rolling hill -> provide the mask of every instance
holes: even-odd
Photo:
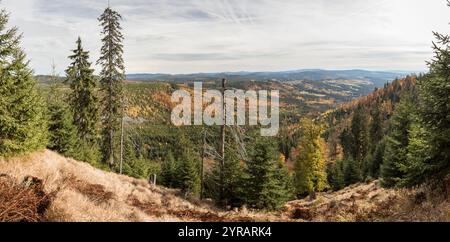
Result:
[[[182,82],[196,80],[201,81],[225,78],[234,81],[265,81],[269,80],[282,82],[303,80],[312,81],[337,80],[360,80],[372,82],[374,86],[381,87],[387,82],[400,77],[404,76],[409,73],[403,72],[388,72],[378,71],[356,70],[332,70],[310,69],[303,70],[284,71],[276,72],[233,72],[211,73],[179,74],[174,75],[170,74],[128,74],[126,78],[130,80],[151,81],[167,81]]]

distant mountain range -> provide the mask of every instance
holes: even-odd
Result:
[[[372,82],[375,86],[379,87],[397,78],[401,78],[411,73],[407,72],[399,71],[378,71],[356,70],[333,70],[311,69],[305,69],[303,70],[284,71],[276,72],[233,72],[211,73],[178,74],[131,74],[127,75],[127,80],[144,81],[170,81],[174,82],[197,81],[215,80],[225,78],[234,81],[268,81],[268,80],[280,82],[302,80],[312,81],[335,80],[363,80]]]

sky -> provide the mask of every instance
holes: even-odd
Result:
[[[111,7],[122,14],[125,51],[126,73],[183,73],[241,71],[274,71],[319,68],[326,69],[355,69],[421,71],[426,70],[425,61],[432,57],[431,44],[433,40],[432,30],[450,34],[450,9],[443,0],[235,0],[110,0]],[[11,13],[10,24],[18,27],[24,35],[22,45],[36,74],[49,74],[54,60],[58,73],[62,74],[69,63],[68,58],[78,36],[82,38],[86,50],[90,50],[91,60],[95,64],[101,45],[100,27],[97,19],[108,4],[108,0],[2,0],[0,6]]]

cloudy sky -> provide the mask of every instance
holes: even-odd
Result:
[[[432,30],[449,33],[450,8],[446,7],[445,0],[239,0],[111,0],[111,6],[124,16],[125,60],[128,73],[178,73],[236,71],[270,71],[309,68],[343,69],[358,68],[377,70],[397,70],[418,71],[426,69],[425,61],[431,57]],[[97,18],[107,5],[108,0],[2,0],[1,6],[11,12],[11,24],[18,26],[24,34],[23,45],[31,61],[31,65],[39,75],[50,73],[52,59],[61,75],[68,63],[67,57],[74,46],[77,36],[81,36],[87,49],[91,51],[92,62],[96,59],[101,45]]]

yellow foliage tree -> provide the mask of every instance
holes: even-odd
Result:
[[[325,150],[325,142],[321,136],[324,130],[323,126],[315,123],[312,119],[301,119],[302,136],[298,148],[298,154],[295,161],[295,186],[297,195],[305,195],[312,194],[315,192],[322,191],[328,187],[326,171]]]

